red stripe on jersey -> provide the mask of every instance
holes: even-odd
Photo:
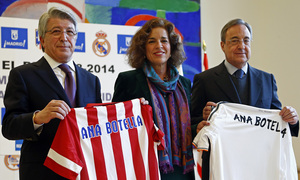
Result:
[[[101,136],[95,138],[91,138],[91,142],[93,151],[94,158],[95,168],[97,179],[107,180],[107,171],[106,171],[104,155],[103,150],[101,138]],[[89,108],[91,109],[87,109],[87,113],[88,125],[92,125],[95,127],[98,123],[99,125],[97,109],[95,108]],[[96,134],[95,135],[96,137]]]
[[[157,161],[156,153],[154,147],[150,144],[154,141],[155,141],[151,135],[155,134],[156,130],[154,126],[154,125],[153,121],[147,121],[150,118],[145,118],[147,117],[151,117],[152,120],[152,108],[149,106],[147,106],[141,105],[141,109],[142,115],[144,118],[144,124],[147,130],[148,136],[149,136],[148,147],[149,147],[148,152],[148,162],[150,179],[153,180],[158,180],[160,176],[158,169],[159,169]],[[161,137],[160,139],[162,139]],[[151,147],[153,148],[150,148]]]
[[[131,128],[133,129],[128,129],[132,151],[133,157],[133,163],[135,171],[136,177],[139,180],[144,180],[146,179],[145,168],[143,161],[143,159],[139,142],[139,137],[137,128]],[[132,127],[133,125],[134,127],[133,123],[134,123],[131,118],[132,117],[134,116],[132,109],[133,106],[131,101],[126,101],[125,103],[124,101],[125,111],[125,117],[130,119]]]
[[[202,168],[200,164],[198,162],[197,165],[197,171],[200,178],[202,178]]]
[[[111,135],[110,133],[112,145],[112,146],[115,159],[117,175],[119,180],[123,180],[122,179],[126,180],[126,176],[125,165],[124,160],[122,147],[120,135],[120,133],[118,130],[116,133],[112,131]],[[112,124],[111,122],[117,120],[116,110],[116,106],[114,105],[108,105],[107,107],[106,105],[107,111],[108,121]],[[113,129],[113,127],[110,128]]]

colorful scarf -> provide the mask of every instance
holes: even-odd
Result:
[[[158,151],[159,161],[160,170],[165,174],[174,171],[173,165],[177,165],[183,167],[183,174],[187,173],[193,170],[194,166],[192,151],[192,144],[191,123],[189,109],[189,105],[185,91],[179,80],[179,74],[175,66],[171,66],[170,71],[170,81],[166,82],[160,79],[153,68],[153,67],[145,63],[143,69],[147,77],[148,85],[150,89],[153,102],[154,119],[159,128],[165,133],[164,139],[166,148]],[[168,98],[165,102],[166,95]]]

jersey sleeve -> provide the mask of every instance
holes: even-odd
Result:
[[[209,147],[209,142],[208,129],[209,127],[207,126],[205,127],[203,127],[196,136],[193,141],[193,146],[199,151],[208,151]]]
[[[80,173],[84,164],[79,158],[81,156],[78,154],[82,150],[75,147],[80,147],[79,137],[77,139],[78,133],[78,128],[76,122],[71,118],[75,118],[75,111],[73,108],[63,121],[61,121],[52,144],[45,161],[44,165],[56,173],[66,178],[71,179],[75,179]]]
[[[165,146],[165,143],[163,139],[164,133],[154,124],[153,119],[152,107],[149,105],[141,105],[141,109],[142,115],[144,119],[145,123],[149,124],[145,127],[147,127],[148,134],[152,136],[154,142],[157,142],[157,149],[160,150],[164,150]]]

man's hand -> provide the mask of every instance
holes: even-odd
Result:
[[[293,107],[289,106],[287,106],[285,107],[281,110],[279,115],[281,115],[283,120],[291,124],[292,125],[296,124],[299,120],[299,117],[296,111]]]
[[[197,131],[196,129],[197,133],[205,126],[211,125],[210,124],[208,121],[204,120],[202,120],[197,126]]]
[[[217,106],[217,104],[213,102],[209,102],[211,101],[207,102],[207,103],[203,110],[203,120],[207,120],[212,110],[212,108]]]
[[[49,123],[52,119],[57,118],[63,120],[65,117],[70,111],[70,107],[64,101],[60,100],[51,100],[44,109],[36,113],[33,120],[34,120],[34,123],[37,124]]]

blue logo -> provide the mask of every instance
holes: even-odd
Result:
[[[15,143],[15,151],[20,151],[22,146],[23,140],[16,140]]]
[[[134,35],[118,35],[118,54],[126,54],[128,47],[130,46],[131,40],[133,36]]]
[[[83,32],[79,32],[77,36],[77,40],[75,46],[75,52],[85,52],[85,43],[86,45],[85,40],[85,33]]]
[[[28,36],[27,29],[23,28],[15,28],[1,27],[1,33],[2,31],[1,38],[1,47],[4,48],[23,49],[28,49]]]
[[[5,112],[5,108],[3,106],[1,109],[1,126],[2,124],[3,119]]]
[[[41,46],[40,37],[39,39],[38,29],[35,29],[35,43],[36,47],[39,47],[37,48],[42,49]]]

